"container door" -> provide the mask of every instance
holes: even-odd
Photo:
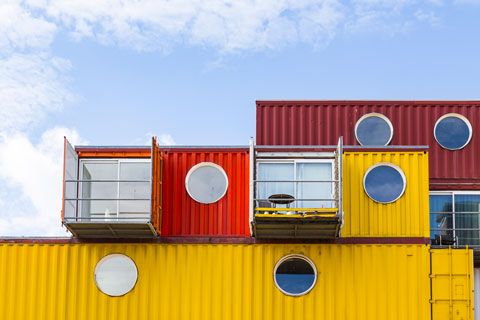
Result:
[[[62,220],[67,219],[75,218],[77,214],[77,209],[78,201],[75,199],[79,197],[77,195],[78,183],[77,181],[78,177],[78,154],[65,137],[64,140],[64,168],[63,195]]]
[[[472,250],[466,249],[431,249],[431,294],[432,316],[432,320],[474,320],[473,306],[473,257]]]
[[[480,320],[480,268],[475,268],[474,271],[474,300],[475,320]]]
[[[152,222],[158,234],[162,233],[161,232],[162,208],[162,168],[163,164],[162,157],[159,147],[156,141],[156,137],[152,137],[152,152],[151,156],[152,172],[152,203],[151,201],[152,206],[151,210],[152,214]]]

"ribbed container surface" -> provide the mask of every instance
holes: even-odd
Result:
[[[166,237],[171,236],[250,236],[248,223],[249,169],[249,160],[248,149],[238,151],[211,151],[201,150],[179,151],[169,151],[163,152],[163,203],[162,236]],[[226,194],[217,202],[210,204],[203,204],[193,200],[187,192],[185,184],[185,179],[189,170],[195,165],[203,162],[213,162],[223,168],[228,177],[228,188]]]
[[[429,237],[429,212],[428,181],[428,154],[423,152],[346,152],[343,157],[344,171],[343,196],[344,224],[342,230],[342,237]],[[406,181],[405,193],[397,200],[392,203],[384,204],[373,201],[365,192],[363,184],[364,175],[371,166],[380,162],[386,162],[394,164],[401,168],[405,175]]]
[[[409,319],[430,319],[430,269],[429,246],[423,245],[330,245],[296,244],[263,245],[139,244],[71,244],[67,245],[25,244],[0,244],[0,319],[30,320],[171,319],[239,320],[248,319],[271,320],[294,319]],[[273,276],[274,265],[282,257],[290,253],[304,254],[313,261],[318,271],[317,285],[307,295],[299,297],[286,296],[275,287]],[[109,253],[123,253],[132,258],[138,269],[138,280],[133,290],[122,297],[110,297],[100,292],[94,282],[94,269],[100,259]]]
[[[480,101],[448,102],[430,101],[257,101],[256,130],[256,144],[261,145],[336,145],[339,136],[344,136],[344,145],[359,145],[355,137],[355,126],[359,118],[365,114],[373,112],[380,113],[388,117],[393,125],[394,131],[393,138],[389,145],[429,145],[431,182],[440,183],[460,182],[467,183],[478,183],[480,178],[480,166],[473,165],[480,156]],[[440,117],[448,113],[457,113],[465,116],[470,122],[473,128],[472,138],[469,144],[461,150],[453,151],[442,148],[436,141],[433,132],[435,124]],[[448,184],[432,188],[449,188]],[[480,185],[476,185],[469,188],[480,188]]]

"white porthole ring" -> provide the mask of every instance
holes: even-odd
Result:
[[[98,289],[103,293],[109,296],[116,297],[122,296],[130,292],[135,286],[138,280],[138,269],[135,263],[131,258],[124,254],[118,253],[113,253],[107,255],[100,259],[96,265],[94,272],[94,281]],[[125,282],[124,287],[120,288],[112,288],[109,284],[104,282],[105,272],[109,271],[109,268],[101,270],[107,262],[114,258],[122,258],[123,262],[128,268],[127,273],[122,274],[116,273],[106,274],[107,277],[118,279]]]
[[[309,258],[301,254],[289,254],[284,256],[279,260],[278,260],[274,268],[273,273],[274,282],[277,288],[284,294],[288,296],[297,297],[302,296],[307,294],[312,290],[316,283],[318,275],[317,274],[317,269],[313,261]],[[288,292],[281,288],[281,287],[278,283],[276,277],[277,270],[280,265],[284,262],[290,259],[295,259],[293,258],[304,260],[310,265],[314,272],[314,279],[310,287],[306,290],[300,293],[292,293]]]
[[[463,148],[468,145],[471,139],[473,134],[473,130],[470,121],[464,116],[460,114],[454,113],[449,113],[442,116],[436,121],[433,131],[434,137],[438,144],[443,148],[447,150],[452,150],[452,151],[464,149]],[[449,117],[453,117],[457,118],[461,120],[467,125],[469,132],[469,136],[467,140],[461,147],[457,148],[449,148],[445,146],[437,139],[436,130],[439,123],[444,119],[449,118]]]
[[[365,192],[369,198],[378,203],[385,204],[393,203],[394,202],[401,198],[405,192],[407,183],[407,180],[405,175],[402,169],[398,166],[392,163],[388,162],[379,162],[375,164],[369,167],[369,168],[365,173],[363,179],[363,187]],[[398,196],[394,199],[390,201],[384,201],[386,202],[376,200],[372,196],[368,191],[366,187],[366,180],[369,173],[376,168],[381,166],[387,166],[392,168],[396,170],[400,175],[402,179],[403,185],[402,190]]]
[[[224,169],[219,165],[215,163],[211,162],[201,162],[191,167],[187,174],[185,178],[185,184],[186,190],[190,197],[194,200],[200,203],[205,204],[211,204],[217,202],[224,197],[228,189],[229,183],[228,177]],[[225,180],[225,188],[221,194],[212,201],[206,201],[199,199],[194,194],[190,189],[189,185],[189,181],[193,173],[198,169],[203,167],[212,167],[216,169],[221,173]]]
[[[391,141],[393,138],[394,133],[394,129],[392,124],[389,118],[384,115],[380,113],[373,112],[371,113],[367,113],[360,117],[357,121],[354,129],[355,137],[358,143],[363,146],[364,145],[360,140],[358,137],[357,132],[358,127],[361,123],[364,120],[370,117],[377,117],[385,121],[387,124],[390,130],[390,136],[388,140],[385,144],[385,146],[389,145]]]

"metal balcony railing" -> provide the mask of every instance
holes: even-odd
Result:
[[[432,247],[443,247],[450,246],[456,248],[463,248],[467,246],[472,248],[476,248],[480,249],[480,212],[476,211],[468,211],[456,212],[451,211],[447,212],[430,212],[430,237]]]
[[[253,198],[255,206],[254,210],[258,213],[295,214],[321,214],[338,212],[339,204],[341,200],[338,196],[338,180],[253,180],[257,196]],[[323,185],[328,184],[332,184],[330,189],[332,193],[331,197],[325,196],[302,198],[298,196],[299,191],[297,185],[303,183],[311,183]],[[261,191],[261,184],[263,184],[293,183],[293,194],[282,193],[274,194],[268,194],[268,192]]]
[[[78,180],[65,180],[65,206],[64,222],[70,223],[75,222],[111,222],[115,221],[134,222],[151,221],[151,180]],[[94,185],[103,184],[111,182],[112,188],[105,188],[99,192],[99,190],[92,191]],[[108,192],[113,196],[100,196]],[[123,197],[119,196],[122,193],[127,194]],[[136,192],[140,195],[138,197],[134,196]],[[135,191],[140,188],[140,192]],[[95,193],[100,195],[95,197]]]

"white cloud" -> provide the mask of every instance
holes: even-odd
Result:
[[[231,53],[255,50],[270,50],[297,43],[304,43],[314,46],[323,46],[331,41],[337,33],[345,29],[349,31],[386,31],[392,33],[402,31],[412,23],[411,13],[417,11],[430,12],[428,6],[438,7],[444,0],[430,0],[426,2],[415,0],[353,0],[346,2],[338,0],[215,0],[208,1],[194,0],[47,0],[7,0],[0,8],[0,53],[22,48],[48,48],[58,30],[67,31],[76,41],[88,37],[106,45],[119,45],[139,50],[158,50],[169,51],[176,45],[197,45],[211,47],[223,53]],[[478,3],[480,0],[455,0],[455,2]]]
[[[16,54],[4,59],[0,59],[0,132],[20,130],[24,129],[31,125],[40,121],[46,112],[53,111],[61,109],[65,101],[72,100],[72,95],[65,86],[65,78],[64,74],[70,67],[69,62],[59,58],[51,57],[45,53],[38,53],[36,54]]]
[[[31,11],[27,8],[18,0],[4,0],[0,5],[0,53],[3,55],[16,51],[32,48],[48,48],[52,41],[57,28],[55,24],[42,17],[35,17]]]
[[[57,30],[56,25],[52,23],[20,1],[7,0],[0,4],[0,186],[0,235],[67,235],[60,227],[59,213],[61,202],[62,137],[65,133],[79,141],[77,132],[63,128],[54,128],[39,135],[35,130],[35,125],[39,124],[47,113],[61,109],[66,101],[72,100],[72,95],[66,86],[67,80],[65,74],[70,70],[70,63],[66,60],[51,55],[49,47]],[[31,142],[32,137],[39,141],[35,144]]]
[[[29,4],[67,29],[74,38],[91,37],[104,44],[118,44],[140,50],[167,50],[173,45],[179,43],[211,46],[225,53],[247,50],[275,49],[291,43],[305,42],[317,45],[319,40],[323,43],[332,37],[344,17],[344,8],[338,0],[254,0],[250,1],[238,0],[225,1],[221,0],[204,1],[198,0],[177,0],[169,1],[147,0],[140,1],[100,0],[93,1],[81,0],[64,1],[60,0],[29,0]]]
[[[170,134],[162,134],[157,137],[157,142],[161,145],[174,145],[176,144],[173,138]]]
[[[57,127],[43,132],[38,144],[34,145],[26,135],[21,133],[3,134],[0,140],[0,184],[9,187],[0,191],[0,198],[4,199],[0,203],[0,235],[4,236],[11,235],[17,235],[66,236],[65,230],[60,227],[61,219],[60,220],[62,185],[63,151],[63,137],[67,136],[73,144],[85,144],[75,130],[61,127]],[[8,205],[13,203],[15,206]]]
[[[415,13],[415,17],[420,21],[428,23],[433,26],[438,26],[440,23],[440,18],[432,11],[417,10]]]
[[[359,34],[357,33],[371,32],[393,36],[399,33],[404,33],[412,30],[415,23],[426,21],[420,19],[415,13],[420,11],[426,13],[427,11],[432,14],[430,22],[433,24],[434,13],[433,8],[438,9],[442,0],[430,0],[426,2],[421,2],[417,0],[352,0],[348,19],[345,22],[345,30],[350,33]]]

